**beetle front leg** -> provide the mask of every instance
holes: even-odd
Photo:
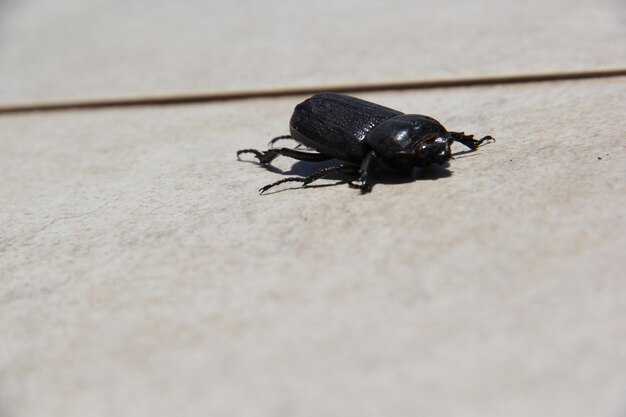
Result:
[[[359,171],[360,175],[359,179],[360,183],[359,189],[360,188],[362,194],[370,192],[372,188],[371,179],[372,174],[375,168],[376,163],[377,155],[375,151],[371,151],[364,159],[361,164]]]
[[[451,135],[454,141],[458,142],[464,145],[472,150],[476,150],[479,146],[485,142],[491,141],[495,142],[495,138],[490,136],[486,136],[478,140],[474,139],[473,135],[465,135],[464,132],[450,132]]]

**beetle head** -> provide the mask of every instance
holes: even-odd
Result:
[[[451,157],[450,147],[453,141],[453,140],[449,134],[427,136],[421,140],[416,145],[415,158],[415,164],[418,166],[423,166],[434,163],[438,164],[442,164],[448,161]]]

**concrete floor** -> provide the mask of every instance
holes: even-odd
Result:
[[[388,0],[384,2],[347,0],[278,1],[187,0],[183,2],[160,0],[59,0],[52,3],[45,0],[0,1],[0,105],[69,100],[225,92],[369,83],[596,70],[608,68],[623,68],[626,62],[626,4],[618,0],[529,0],[510,2],[495,0]]]
[[[283,187],[260,197],[256,189],[283,176],[235,158],[237,148],[263,148],[270,137],[286,133],[289,116],[302,97],[237,100],[205,104],[0,115],[0,416],[244,416],[430,415],[435,416],[620,416],[626,412],[626,279],[625,147],[626,79],[621,78],[362,94],[358,96],[404,111],[432,115],[450,129],[498,138],[473,154],[459,154],[446,170],[429,169],[407,182],[384,176],[366,196],[333,179],[319,181],[319,187]],[[169,69],[144,78],[141,58],[132,63],[114,62],[99,74],[118,83],[79,90],[54,71],[28,84],[25,77],[36,69],[4,72],[17,81],[2,98],[4,103],[141,94],[158,84],[155,95],[202,85],[201,92],[220,87],[200,75],[211,66],[189,66],[187,83],[168,82]],[[566,68],[595,68],[587,55],[625,48],[622,40],[578,53],[580,67],[547,42],[539,53]],[[568,9],[556,1],[542,10],[563,10],[566,16],[593,9],[611,22],[602,27],[618,27],[620,4],[593,7],[583,1]],[[436,63],[453,59],[445,47],[433,55],[432,68],[418,67],[415,78],[463,76]],[[342,82],[347,73],[340,60],[337,68],[319,72],[310,67],[311,83]],[[275,165],[284,174],[306,175],[319,165],[278,158]],[[266,73],[256,81],[234,72],[224,89],[267,88]],[[34,0],[15,6],[44,22],[56,22],[56,15]],[[518,64],[513,57],[502,61],[507,70],[555,70],[546,61]],[[76,20],[60,31],[24,22],[24,34],[41,29],[59,43]],[[505,51],[509,40],[471,26],[469,37],[481,35]],[[381,82],[412,76],[393,67],[376,67]],[[281,69],[292,77],[272,79],[289,87],[302,82],[304,69]],[[602,62],[626,68],[624,57],[614,53]],[[589,42],[611,33],[572,32]],[[451,2],[433,15],[445,23],[446,12],[460,6]],[[94,57],[125,50],[92,47]],[[472,75],[492,73],[489,65],[470,68]],[[77,85],[86,86],[84,73],[74,67]],[[96,10],[110,9],[107,2],[93,2]],[[47,75],[60,81],[42,89]],[[173,9],[156,8],[155,14],[180,13]],[[478,62],[482,49],[466,51]],[[154,51],[155,59],[166,59],[164,52]],[[146,28],[160,20],[146,17]],[[129,76],[116,78],[118,69]]]

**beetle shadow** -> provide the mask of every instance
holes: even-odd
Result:
[[[402,176],[389,172],[376,172],[373,177],[372,181],[372,185],[381,184],[404,184],[417,181],[434,180],[450,177],[453,173],[448,169],[449,165],[447,163],[443,166],[437,165],[432,165],[422,168],[415,168],[411,176]],[[265,166],[269,171],[286,176],[298,176],[304,178],[314,174],[320,170],[335,167],[346,163],[344,161],[333,159],[328,161],[318,162],[296,161],[289,170],[282,170],[270,165]],[[331,183],[315,183],[307,185],[303,188],[319,188],[337,186],[346,184],[356,179],[337,171],[322,178],[326,180],[336,181]],[[263,193],[267,195],[297,189],[302,189],[302,186],[293,187],[278,189],[274,191]]]
[[[468,150],[459,151],[454,153],[452,153],[452,159],[461,159],[469,157],[477,156],[477,155],[475,150],[468,149]]]
[[[287,171],[282,170],[270,164],[264,164],[266,165],[261,164],[257,161],[251,160],[239,159],[238,161],[240,162],[252,164],[269,171],[274,173],[283,175],[287,174]]]

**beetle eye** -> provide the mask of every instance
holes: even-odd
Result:
[[[427,157],[429,151],[428,150],[429,147],[428,146],[426,143],[422,143],[418,145],[417,150],[417,155],[422,159]]]

